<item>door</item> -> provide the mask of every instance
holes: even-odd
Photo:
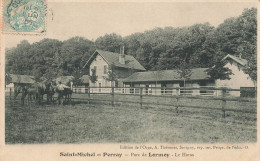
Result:
[[[101,83],[99,83],[99,92],[101,92]]]

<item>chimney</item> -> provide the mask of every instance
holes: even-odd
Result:
[[[120,47],[119,61],[120,64],[125,64],[125,57],[124,50],[124,46]]]

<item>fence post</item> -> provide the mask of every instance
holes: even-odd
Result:
[[[180,88],[175,89],[177,90],[176,94],[177,92],[176,103],[176,111],[178,114],[179,103],[180,89]]]
[[[90,87],[88,85],[88,104],[90,104]]]
[[[114,106],[114,87],[113,85],[111,94],[112,96],[112,103],[111,101],[113,108]]]
[[[10,87],[10,94],[9,92],[10,98],[9,97],[10,101],[10,105],[12,106],[12,92],[11,94],[12,91]]]
[[[9,97],[10,100],[11,102],[11,96],[12,94],[11,93],[12,91],[10,87],[10,94],[9,92],[10,98]]]
[[[143,88],[141,86],[140,91],[140,108],[142,108],[142,102],[143,92]]]
[[[225,113],[226,101],[225,96],[226,98],[226,88],[225,88],[223,89],[222,90],[222,110],[223,114],[222,117],[225,118]]]

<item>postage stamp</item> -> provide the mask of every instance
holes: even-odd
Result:
[[[46,29],[46,22],[45,24],[46,18],[46,1],[44,0],[5,0],[3,8],[4,14],[3,12],[4,20],[3,22],[4,24],[3,30],[5,34],[9,32],[14,33],[44,33]]]

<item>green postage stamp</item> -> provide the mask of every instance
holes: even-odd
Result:
[[[45,24],[46,18],[46,0],[6,0],[4,1],[3,10],[3,16],[4,22],[3,32],[6,33],[44,33],[46,29],[46,22]]]

